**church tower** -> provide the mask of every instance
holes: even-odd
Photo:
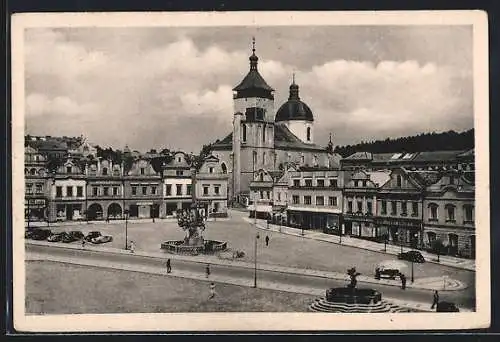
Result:
[[[250,70],[244,78],[233,90],[234,111],[233,130],[233,196],[236,197],[242,189],[247,189],[255,171],[272,167],[274,158],[274,89],[269,86],[258,71],[258,58],[255,52],[255,39],[253,39],[252,54],[249,58],[250,64]]]

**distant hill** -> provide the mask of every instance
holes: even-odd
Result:
[[[417,152],[443,150],[464,150],[474,148],[474,128],[466,131],[458,133],[454,131],[450,131],[439,133],[424,133],[414,136],[396,138],[392,139],[388,138],[384,140],[379,140],[368,142],[362,142],[354,145],[340,146],[335,147],[334,151],[344,157],[351,155],[356,152],[388,153],[405,152]]]

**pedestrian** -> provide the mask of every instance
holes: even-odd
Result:
[[[211,299],[215,297],[215,283],[212,282],[210,285],[210,294],[209,299]]]
[[[130,244],[130,252],[133,253],[134,253],[135,249],[135,245],[134,241],[131,241]]]
[[[168,258],[166,263],[167,273],[171,273],[171,260],[169,259]]]
[[[269,241],[270,239],[268,235],[266,235],[265,240],[266,246],[270,245],[269,244]]]
[[[437,290],[435,290],[434,293],[433,298],[433,302],[431,308],[432,309],[434,309],[435,305],[437,307],[439,303],[439,294]]]
[[[401,283],[401,287],[404,291],[406,288],[406,278],[404,274],[402,274],[400,275]]]
[[[375,271],[375,279],[380,280],[381,278],[381,274],[380,269],[378,266]]]
[[[208,263],[206,266],[206,278],[209,278],[210,274],[210,267]]]
[[[109,223],[109,216],[106,216],[106,223]]]
[[[82,249],[86,248],[85,247],[86,242],[84,238],[83,237],[81,242],[82,246]]]

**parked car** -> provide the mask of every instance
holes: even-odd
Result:
[[[48,237],[52,234],[51,230],[47,229],[33,229],[30,235],[30,238],[34,240],[47,240]]]
[[[67,234],[64,232],[60,232],[62,233],[52,233],[47,239],[47,241],[52,242],[58,242],[62,241],[65,234]]]
[[[84,238],[87,242],[92,242],[90,241],[94,238],[96,238],[102,235],[99,231],[92,231],[88,233]]]
[[[420,252],[416,251],[407,251],[409,252],[399,253],[398,255],[398,259],[410,261],[416,263],[425,263],[425,259]]]
[[[376,266],[375,273],[375,278],[378,279],[384,278],[395,279],[407,271],[407,265],[403,262],[396,260],[387,260],[381,262]]]
[[[71,231],[63,236],[62,242],[67,243],[69,243],[80,240],[84,237],[83,233],[79,231]]]
[[[95,244],[100,244],[110,242],[112,241],[112,236],[105,236],[102,235],[94,238],[90,241]]]
[[[436,313],[437,312],[460,312],[460,311],[456,305],[455,303],[449,302],[439,302],[437,305]]]

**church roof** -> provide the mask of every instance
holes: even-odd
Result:
[[[299,86],[295,84],[295,79],[290,87],[289,99],[278,110],[275,119],[276,122],[282,121],[299,120],[310,121],[314,121],[313,115],[311,110],[306,103],[300,100],[299,93]]]
[[[247,90],[252,89],[262,89],[268,91],[274,91],[274,89],[270,87],[264,79],[260,74],[257,69],[253,70],[250,70],[243,80],[235,87],[232,89],[235,91]]]

